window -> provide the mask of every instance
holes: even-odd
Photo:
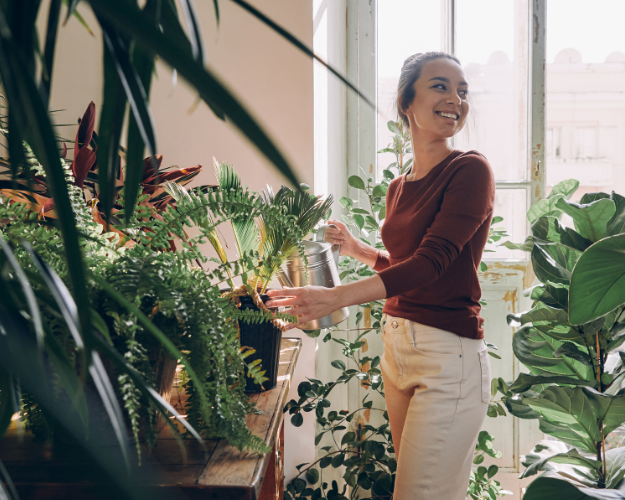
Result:
[[[560,159],[561,155],[560,140],[560,127],[548,127],[546,130],[546,158],[549,160],[553,160]]]
[[[417,52],[436,51],[443,50],[443,3],[439,0],[431,0],[426,2],[398,1],[384,2],[378,6],[378,36],[377,101],[380,114],[377,125],[377,150],[384,149],[391,141],[392,134],[387,127],[388,120],[397,120],[396,103],[397,85],[400,71],[406,58]],[[378,154],[378,172],[385,166],[394,161],[391,153]]]
[[[464,130],[454,139],[454,147],[463,150],[476,149],[486,156],[494,171],[497,183],[495,215],[504,217],[504,225],[514,241],[523,241],[528,233],[526,214],[529,204],[538,197],[534,184],[540,184],[540,179],[532,179],[531,166],[538,158],[532,158],[532,139],[542,140],[543,130],[538,119],[535,132],[530,131],[531,102],[529,93],[531,88],[530,56],[533,49],[530,37],[530,3],[517,0],[434,0],[421,2],[405,1],[378,2],[377,94],[380,111],[377,128],[378,149],[385,147],[391,138],[385,123],[389,118],[396,119],[395,104],[397,82],[403,62],[409,55],[430,50],[442,50],[454,53],[460,60],[468,80],[470,91],[471,113]],[[528,254],[497,246],[496,252],[484,255],[490,259],[526,259]],[[378,169],[391,159],[378,155]]]
[[[625,97],[621,84],[625,76],[625,39],[620,32],[620,20],[625,14],[625,3],[620,0],[603,0],[589,12],[586,4],[577,0],[550,0],[547,12],[546,93],[547,145],[547,190],[562,180],[572,178],[580,180],[580,187],[573,198],[577,202],[584,193],[599,191],[625,193],[625,151],[620,145],[625,134]],[[550,147],[549,130],[554,130]],[[549,153],[560,148],[560,155]],[[556,130],[560,131],[556,138]]]
[[[593,127],[576,127],[575,158],[579,160],[592,159],[596,157],[596,150],[595,146],[596,138],[596,129]]]

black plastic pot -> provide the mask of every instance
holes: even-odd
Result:
[[[265,375],[269,380],[260,385],[254,382],[254,378],[246,377],[246,392],[262,392],[276,387],[279,364],[279,354],[282,335],[282,331],[270,322],[265,322],[257,324],[249,324],[242,321],[239,322],[241,346],[246,346],[254,349],[256,352],[245,359],[248,364],[257,359],[261,359],[261,363],[262,369],[266,371]],[[241,309],[247,309],[258,310],[251,296],[240,296]],[[268,300],[268,295],[260,295],[264,303]]]

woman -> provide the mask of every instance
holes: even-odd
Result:
[[[475,151],[463,152],[451,149],[448,140],[462,129],[469,112],[468,87],[459,60],[439,51],[413,55],[405,61],[398,86],[397,112],[412,134],[413,168],[391,182],[387,194],[387,215],[381,233],[387,252],[377,250],[354,237],[342,222],[331,221],[338,229],[328,228],[325,241],[341,245],[341,254],[351,256],[374,268],[379,273],[367,279],[334,288],[309,287],[270,291],[267,306],[290,306],[301,323],[327,315],[338,308],[385,298],[384,351],[381,364],[387,408],[398,464],[394,500],[423,499],[460,500],[465,498],[476,439],[485,417],[490,395],[490,370],[483,332],[479,301],[481,294],[477,271],[488,236],[494,203],[495,188],[493,175],[487,160]]]

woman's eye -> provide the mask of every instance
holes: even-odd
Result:
[[[466,97],[468,94],[468,90],[463,90],[459,92],[460,94],[461,95]]]
[[[436,88],[445,90],[445,88],[444,84],[436,84],[431,88]]]

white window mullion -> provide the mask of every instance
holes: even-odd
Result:
[[[545,181],[546,177],[545,162],[545,151],[546,147],[545,134],[545,81],[546,35],[546,2],[542,0],[531,0],[530,11],[530,80],[531,84],[530,95],[530,155],[529,153],[531,171],[529,176],[531,184],[530,195],[530,205],[545,197]]]

